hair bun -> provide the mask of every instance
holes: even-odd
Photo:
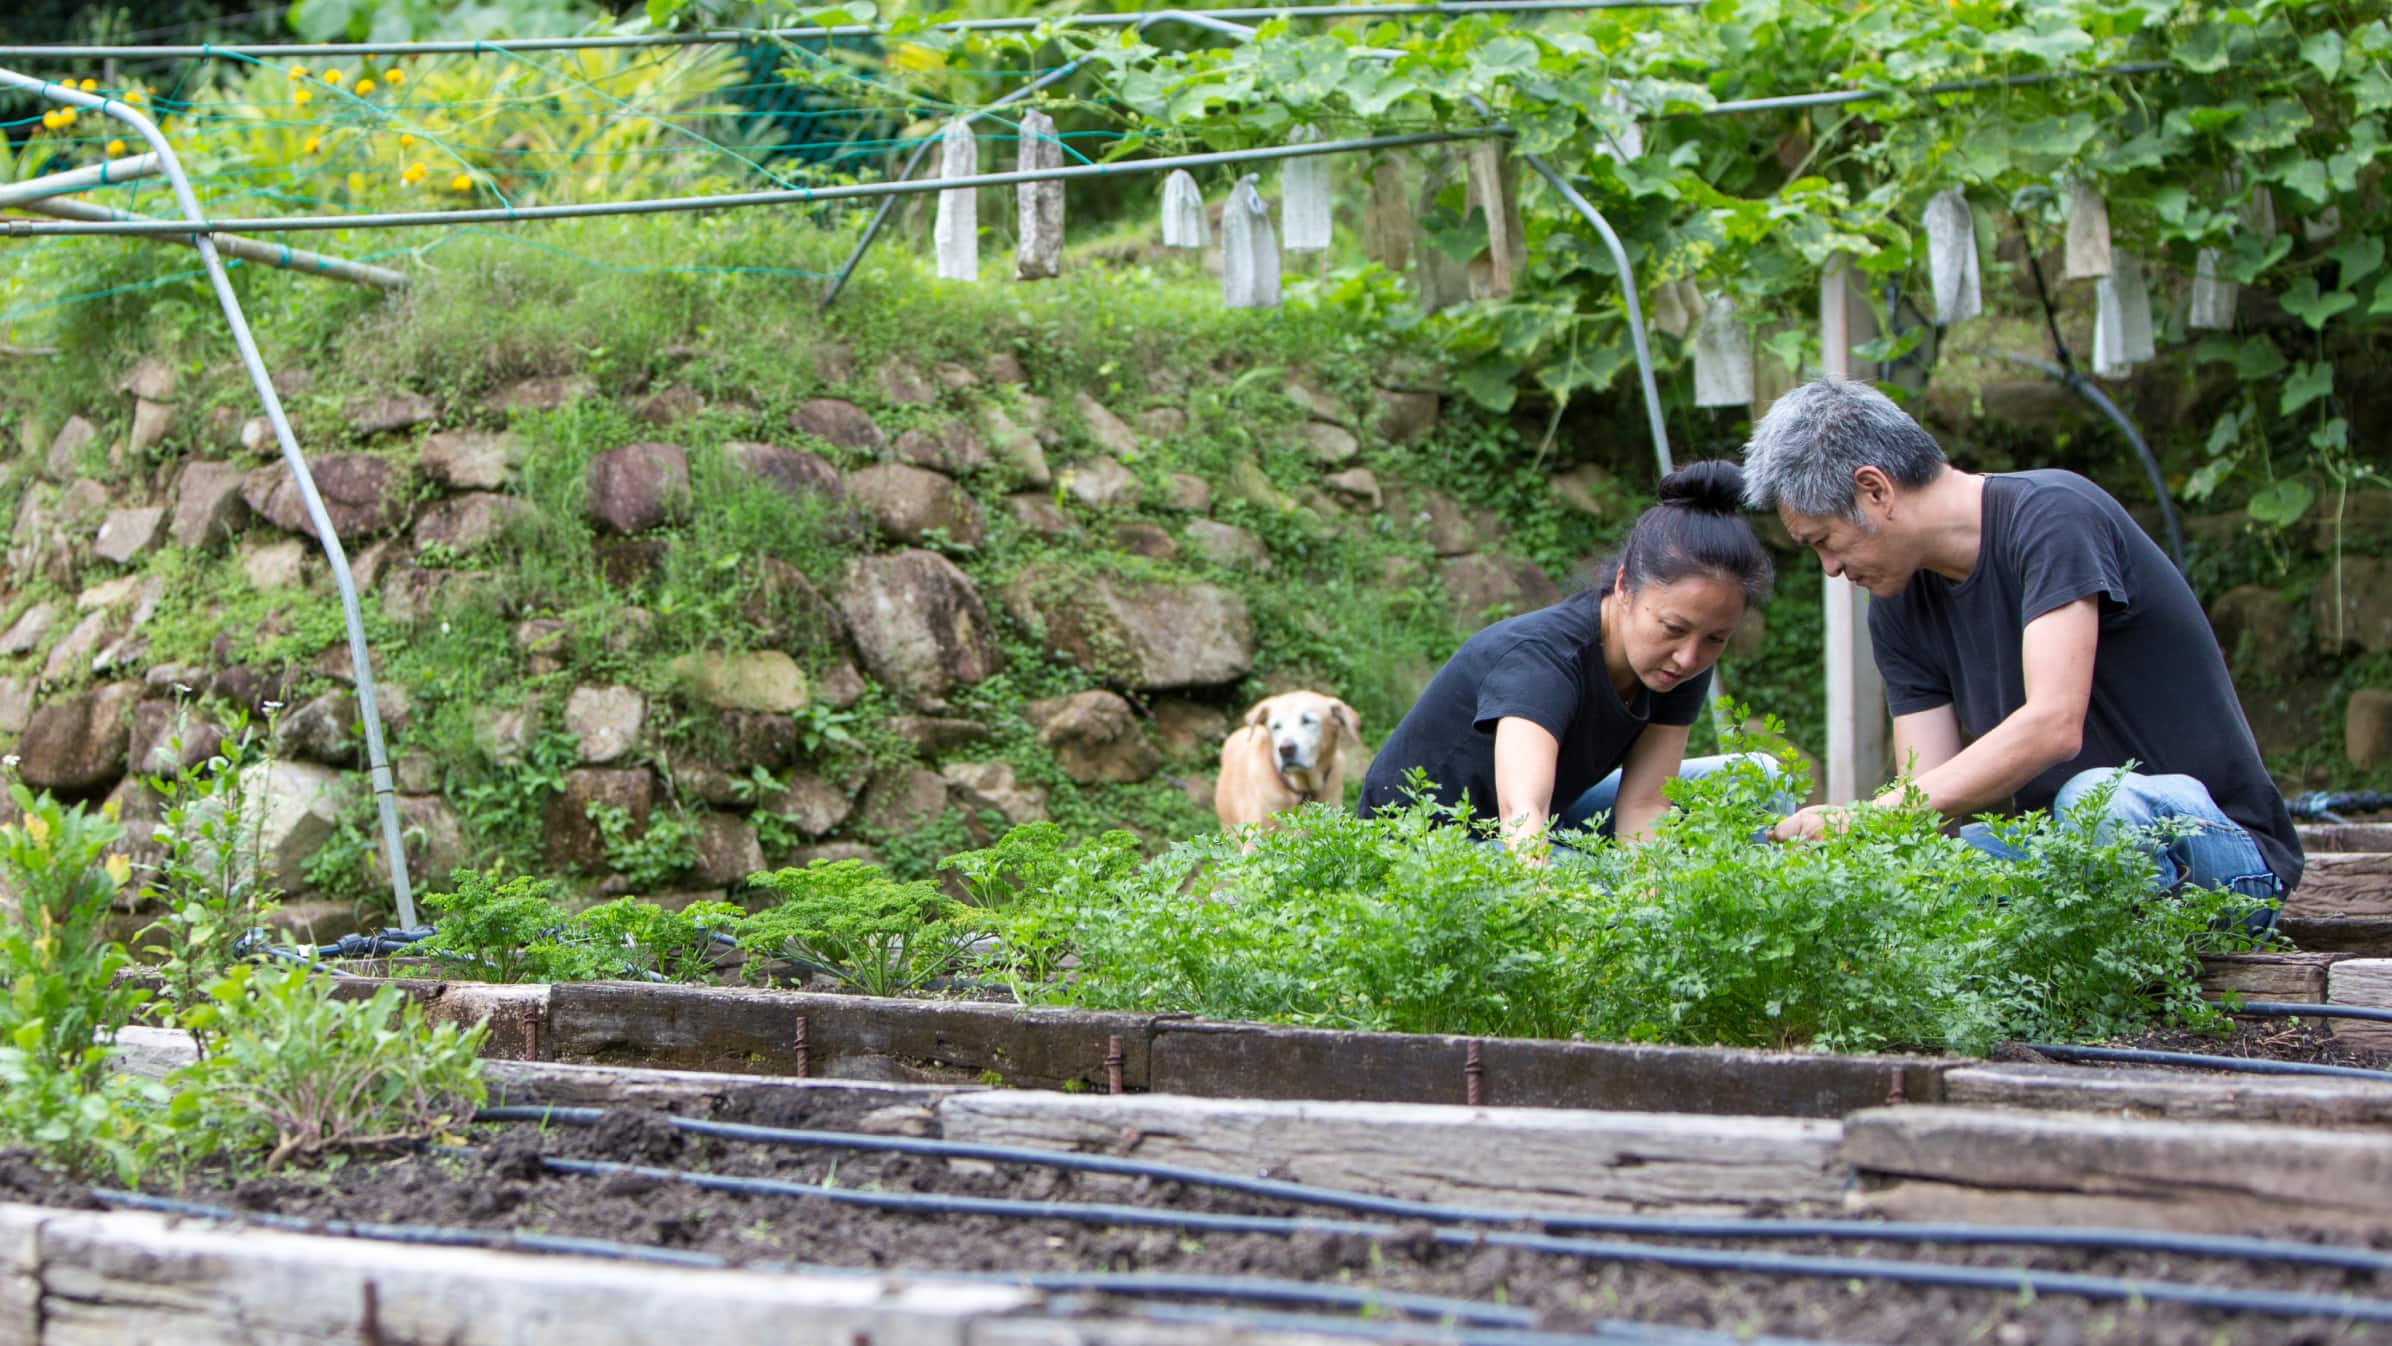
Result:
[[[1714,459],[1689,464],[1678,468],[1662,479],[1657,490],[1660,504],[1682,506],[1706,513],[1732,515],[1741,512],[1744,487],[1743,470],[1730,460]]]

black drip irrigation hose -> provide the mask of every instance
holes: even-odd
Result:
[[[2246,1001],[2230,1011],[2234,1014],[2261,1017],[2297,1017],[2340,1018],[2392,1023],[2392,1009],[2326,1003]],[[2392,1072],[2383,1072],[2391,1077]]]
[[[1756,1251],[1739,1252],[1612,1240],[1577,1239],[1497,1230],[1431,1227],[1426,1236],[1439,1245],[1475,1249],[1494,1247],[1597,1261],[1642,1263],[1695,1271],[1844,1280],[1873,1280],[1912,1286],[1980,1290],[2000,1294],[2066,1294],[2097,1301],[2169,1303],[2216,1311],[2392,1324],[2392,1300],[2194,1285],[2181,1282],[2016,1268],[1991,1268],[1912,1261]],[[1196,1233],[1289,1235],[1314,1233],[1382,1240],[1402,1238],[1405,1231],[1393,1224],[1297,1217],[1238,1216],[1119,1205],[863,1191],[762,1178],[735,1177],[624,1163],[542,1157],[548,1171],[587,1176],[631,1175],[739,1195],[820,1200],[877,1210],[936,1215],[970,1215],[1115,1226],[1169,1228]]]
[[[1596,1325],[1591,1336],[1519,1329],[1469,1329],[1439,1334],[1425,1339],[1457,1346],[1822,1346],[1826,1344],[1779,1337],[1742,1337],[1697,1329],[1604,1320]],[[1180,1305],[1144,1305],[1131,1315],[1153,1321],[1209,1325],[1230,1322],[1256,1330],[1319,1334],[1374,1341],[1414,1342],[1424,1339],[1416,1325],[1263,1310],[1206,1308]]]
[[[2340,815],[2349,812],[2378,812],[2392,809],[2392,795],[2371,791],[2313,792],[2287,797],[2288,812],[2296,819],[2321,821],[2334,824],[2347,824],[2347,819]]]
[[[2034,1051],[2059,1061],[2169,1066],[2254,1074],[2314,1076],[2364,1079],[2392,1083],[2392,1071],[2321,1064],[2162,1051],[2072,1046],[2056,1044],[2024,1044]]]
[[[1818,1219],[1703,1218],[1567,1213],[1467,1207],[1344,1191],[1171,1164],[1108,1156],[918,1138],[786,1129],[667,1116],[663,1119],[687,1134],[767,1145],[913,1154],[925,1157],[1029,1165],[1172,1182],[1299,1204],[1448,1225],[1525,1226],[1551,1233],[1598,1233],[1687,1238],[1789,1239],[1814,1238],[1949,1245],[2058,1247],[2175,1254],[2322,1267],[2371,1273],[2392,1272],[2392,1253],[2250,1237],[2094,1227],[1983,1226],[1951,1223]],[[580,1126],[593,1125],[606,1114],[597,1108],[502,1107],[483,1110],[477,1122],[551,1122]]]

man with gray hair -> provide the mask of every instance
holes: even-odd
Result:
[[[2172,817],[2185,823],[2152,836],[2159,887],[2229,888],[2257,899],[2279,898],[2298,882],[2305,861],[2287,809],[2260,757],[2211,629],[2187,582],[2112,496],[2084,477],[2058,469],[1979,475],[1949,466],[1938,444],[1901,408],[1863,381],[1820,380],[1783,395],[1760,421],[1744,453],[1748,506],[1778,513],[1797,542],[1816,551],[1828,576],[1844,576],[1870,592],[1869,631],[1893,717],[1895,761],[1946,820],[2038,808],[2061,809],[2113,777],[2111,823],[2144,827]],[[1802,809],[1773,829],[1779,841],[1815,837],[1838,822],[1835,808]],[[1988,828],[1970,823],[1960,834],[1981,849],[2007,854]],[[2252,912],[2255,930],[2273,923],[2273,906]],[[1878,802],[1902,799],[1899,783]]]

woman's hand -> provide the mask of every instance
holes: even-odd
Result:
[[[1823,840],[1830,832],[1840,832],[1849,826],[1850,816],[1846,807],[1837,805],[1814,805],[1802,809],[1779,821],[1769,832],[1770,840],[1778,842]]]

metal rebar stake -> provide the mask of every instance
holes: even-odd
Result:
[[[160,129],[148,117],[119,101],[0,68],[0,84],[25,89],[43,98],[99,111],[133,127],[158,156],[186,221],[195,227],[190,236],[206,270],[241,357],[300,492],[305,511],[324,548],[341,599],[369,763],[369,778],[378,806],[397,911],[402,927],[414,927],[416,918],[394,799],[392,775],[382,734],[360,607],[348,561],[287,420],[184,169]]]

